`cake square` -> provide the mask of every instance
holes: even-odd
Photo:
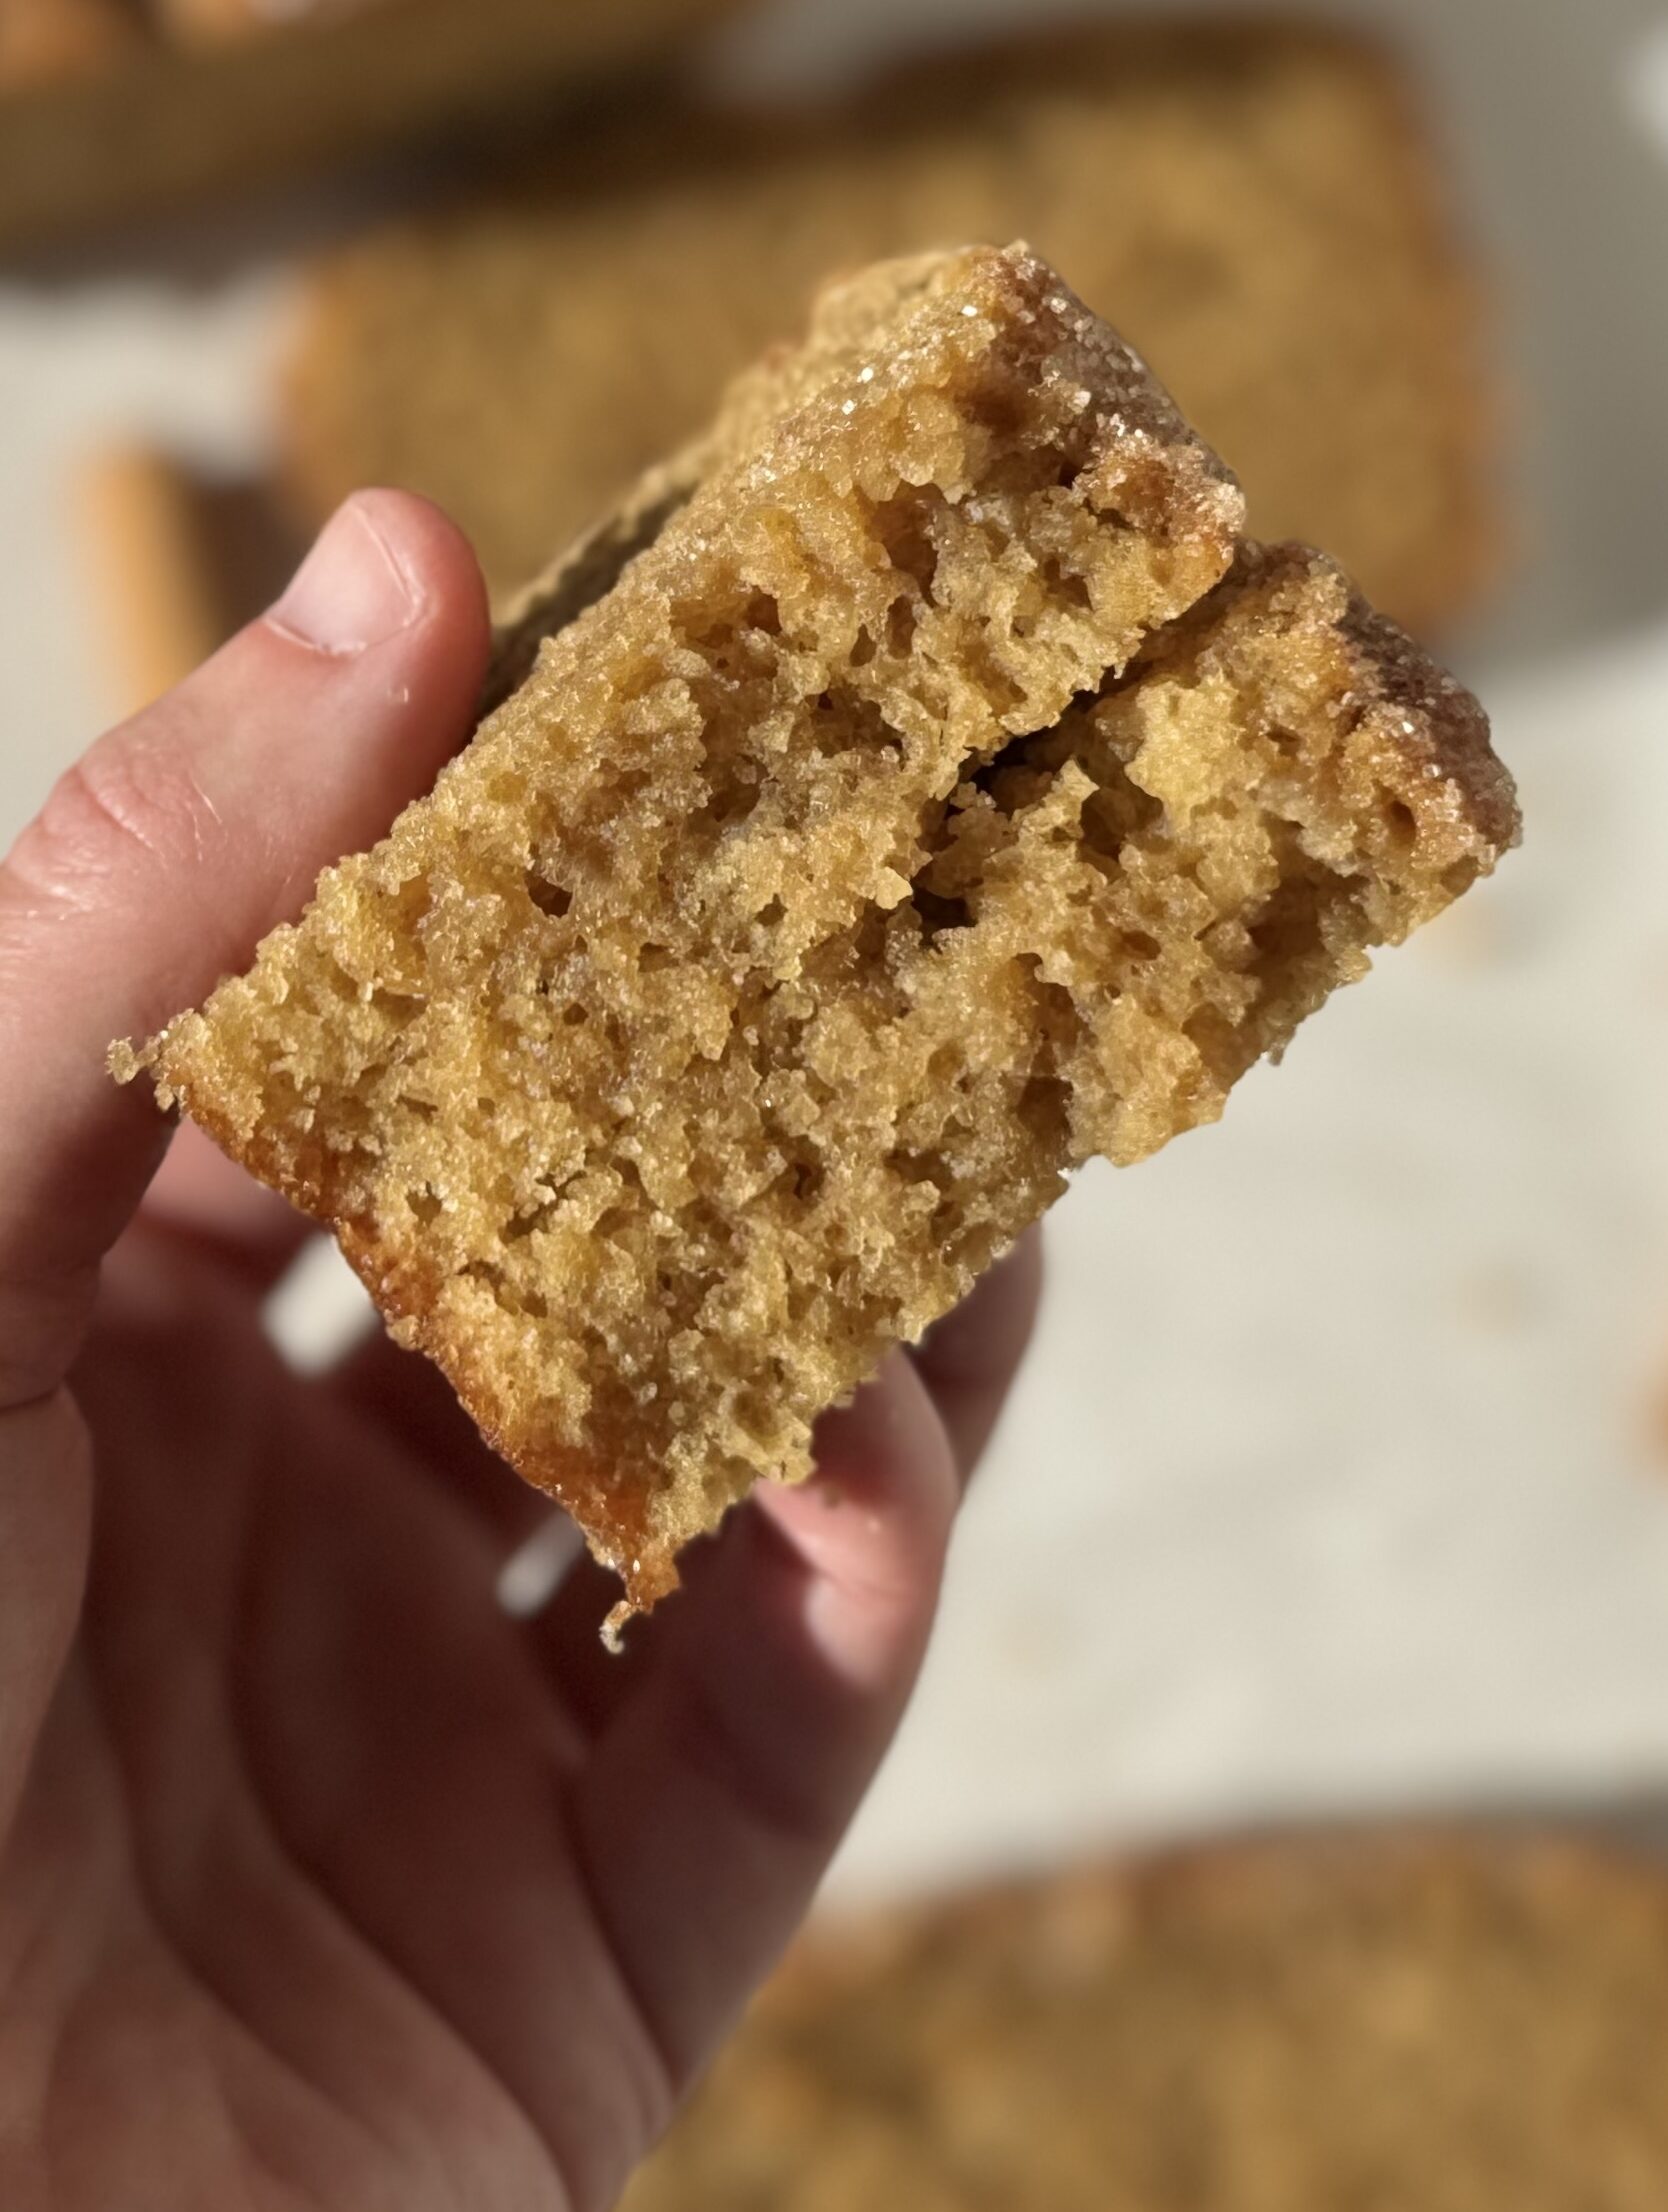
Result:
[[[1125,345],[1028,249],[971,248],[878,267],[823,296],[808,342],[740,380],[717,424],[524,601],[504,634],[497,704],[469,746],[376,848],[325,873],[308,913],[136,1057],[232,1154],[334,1228],[396,1334],[437,1360],[485,1433],[523,1475],[563,1501],[642,1607],[674,1584],[676,1551],[758,1480],[806,1473],[815,1416],[952,1305],[1092,1153],[1132,1162],[1220,1110],[1230,1085],[1329,992],[1484,872],[1515,834],[1515,805],[1474,701],[1361,603],[1318,555],[1244,542],[1240,494]]]

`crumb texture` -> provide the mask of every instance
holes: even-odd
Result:
[[[308,915],[152,1048],[161,1081],[234,1152],[330,1221],[397,1329],[444,1365],[475,1416],[522,1472],[565,1500],[640,1601],[668,1585],[675,1550],[760,1476],[801,1477],[816,1414],[950,1306],[1091,1153],[1131,1162],[1220,1110],[1230,1085],[1328,993],[1487,869],[1516,821],[1475,704],[1365,610],[1317,555],[1239,546],[1240,497],[1125,349],[1025,250],[975,249],[884,268],[828,295],[809,345],[739,384],[717,429],[647,505],[659,528],[605,594],[540,644],[538,632],[608,580],[572,564],[527,601],[512,646],[529,675],[382,846],[326,875]]]
[[[971,2212],[1341,2212],[1341,2207],[1417,2207],[1419,2211],[1658,2212],[1668,2174],[1668,2103],[1660,2094],[1660,2054],[1668,2038],[1668,1888],[1658,1870],[1570,1845],[1472,1838],[1403,1840],[1355,1838],[1232,1850],[1124,1873],[1082,1873],[811,1938],[792,1959],[626,2197],[623,2212],[862,2212],[874,2205]]]

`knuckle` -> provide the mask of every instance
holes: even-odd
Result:
[[[90,1324],[97,1288],[96,1269],[78,1269],[66,1275],[25,1280],[0,1277],[0,1413],[48,1396],[59,1385]]]
[[[196,777],[188,748],[126,729],[107,736],[59,777],[38,815],[23,832],[0,873],[13,917],[80,911],[99,900],[115,875],[134,870],[172,872],[199,860],[220,835],[219,819]]]

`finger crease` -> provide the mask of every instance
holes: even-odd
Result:
[[[559,1783],[556,1795],[558,1819],[577,1885],[599,1935],[607,1963],[640,2030],[643,2051],[653,2076],[652,2091],[660,2110],[647,2116],[641,2140],[647,2146],[659,2138],[686,2085],[690,2068],[674,2052],[648,1992],[633,1965],[627,1945],[615,1923],[606,1888],[592,1860],[578,1793]]]

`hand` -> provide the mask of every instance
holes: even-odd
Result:
[[[893,1732],[922,1655],[958,1488],[986,1436],[1031,1322],[1036,1254],[1023,1247],[962,1311],[824,1426],[814,1482],[761,1495],[688,1560],[687,1585],[608,1659],[596,1641],[611,1582],[586,1563],[533,1622],[510,1620],[494,1601],[497,1570],[543,1509],[483,1448],[434,1372],[380,1340],[322,1381],[299,1382],[267,1348],[259,1308],[303,1228],[188,1129],[173,1142],[148,1097],[107,1081],[106,1043],[149,1033],[299,909],[321,864],[374,838],[468,733],[488,621],[472,555],[441,516],[409,496],[370,492],[341,510],[278,607],[68,773],[0,871],[0,2202],[11,2212],[518,2212],[607,2206],[792,1930]]]

